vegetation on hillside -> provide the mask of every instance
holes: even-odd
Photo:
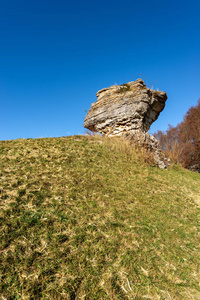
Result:
[[[154,135],[159,141],[160,148],[166,153],[166,155],[172,159],[172,161],[179,162],[184,167],[189,169],[195,165],[199,165],[199,173],[200,171],[200,98],[196,106],[190,108],[185,115],[182,122],[175,127],[169,125],[168,129],[165,132],[161,131],[157,131]]]
[[[5,141],[0,142],[0,195],[1,199],[0,220],[0,293],[1,299],[103,299],[200,299],[199,280],[199,239],[198,216],[200,200],[199,190],[200,182],[199,174],[188,171],[176,165],[167,171],[151,166],[145,153],[133,149],[128,142],[120,139],[105,139],[98,137],[75,136],[70,137]]]

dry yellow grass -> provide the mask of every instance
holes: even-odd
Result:
[[[121,139],[104,139],[100,137],[75,136],[71,137],[6,141],[0,143],[0,190],[1,202],[0,219],[1,225],[0,268],[1,272],[0,293],[2,299],[163,299],[199,299],[199,223],[199,208],[196,202],[199,196],[200,176],[175,165],[167,171],[158,169],[147,162],[146,154],[134,149],[128,142]]]

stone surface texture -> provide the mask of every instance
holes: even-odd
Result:
[[[191,165],[190,170],[195,172],[200,173],[200,164],[196,164],[192,166]]]
[[[145,145],[145,147],[154,152],[155,159],[161,168],[165,168],[167,164],[161,157],[163,156],[158,148],[158,141],[152,136],[147,133],[151,125],[158,117],[161,111],[164,109],[167,98],[167,94],[164,92],[152,90],[146,87],[142,79],[137,80],[118,86],[119,85],[114,85],[108,88],[105,88],[97,92],[97,101],[93,103],[84,120],[84,127],[92,131],[101,133],[102,135],[111,137],[116,136],[125,136],[131,138],[136,144]]]
[[[165,92],[155,91],[147,88],[142,79],[137,80],[120,86],[116,85],[101,90],[96,93],[97,101],[92,104],[90,109],[85,118],[84,123],[84,127],[89,129],[89,130],[98,132],[106,136],[115,136],[125,134],[127,135],[133,133],[137,129],[147,132],[152,124],[158,117],[161,111],[164,109],[167,96]]]

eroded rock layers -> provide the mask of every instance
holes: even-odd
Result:
[[[120,86],[116,85],[101,90],[96,93],[97,101],[92,104],[90,109],[85,118],[84,123],[84,127],[89,129],[89,130],[98,132],[106,136],[114,136],[134,134],[134,131],[139,129],[143,132],[147,132],[152,124],[158,117],[161,111],[164,109],[167,96],[165,92],[157,91],[147,88],[142,79],[137,80]]]
[[[150,151],[154,153],[155,160],[157,161],[159,167],[166,168],[167,164],[166,160],[161,152],[158,148],[158,141],[152,136],[147,133],[151,125],[158,117],[161,111],[164,109],[167,98],[167,94],[164,92],[152,90],[146,87],[142,79],[137,80],[118,86],[119,85],[114,85],[108,88],[105,88],[97,92],[97,101],[92,104],[90,109],[85,118],[84,123],[84,127],[92,131],[101,133],[102,135],[111,137],[116,136],[124,136],[129,137],[137,144],[143,145]]]

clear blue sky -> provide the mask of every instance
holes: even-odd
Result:
[[[48,137],[81,134],[85,132],[83,125],[85,114],[84,110],[89,110],[91,103],[96,101],[96,91],[116,83],[121,84],[141,78],[145,79],[147,86],[167,92],[168,98],[165,109],[151,128],[151,132],[158,130],[166,130],[168,124],[177,125],[191,105],[196,105],[200,95],[200,1],[170,0],[145,0],[141,1],[127,0],[119,1],[97,0],[0,0],[0,129],[0,140],[22,138]]]

